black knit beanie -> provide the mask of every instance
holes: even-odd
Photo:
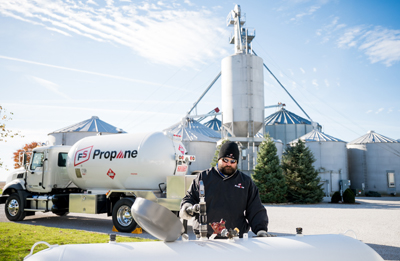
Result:
[[[236,160],[239,161],[239,150],[238,145],[234,142],[228,141],[222,145],[220,150],[219,152],[219,156],[218,160],[223,157],[231,158]]]

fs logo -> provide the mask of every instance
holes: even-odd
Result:
[[[89,160],[90,156],[93,146],[92,146],[79,150],[75,153],[74,162],[74,166],[76,166],[81,164]]]
[[[185,154],[185,150],[182,145],[179,145],[179,146],[178,150],[184,155]]]

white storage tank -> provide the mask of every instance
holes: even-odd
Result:
[[[90,190],[112,189],[135,189],[158,190],[161,183],[165,183],[167,176],[178,175],[186,175],[188,167],[185,165],[177,165],[176,158],[177,156],[186,154],[186,150],[181,142],[177,140],[171,135],[160,132],[153,133],[142,133],[100,136],[87,137],[77,142],[70,150],[68,154],[67,167],[69,177],[77,186],[83,189]]]
[[[397,194],[400,190],[400,142],[396,140],[386,137],[373,131],[369,131],[368,133],[357,139],[347,143],[349,168],[349,172],[351,183],[351,188],[361,191],[364,189],[365,192],[374,191],[384,194]]]
[[[115,127],[101,120],[96,116],[94,116],[89,119],[69,126],[64,128],[60,129],[48,134],[48,141],[49,145],[73,145],[79,140],[86,137],[100,135],[127,133],[121,129]]]
[[[220,133],[213,130],[190,118],[183,118],[182,121],[163,131],[169,132],[177,136],[177,137],[184,145],[189,155],[196,155],[196,161],[191,163],[189,167],[188,174],[189,174],[195,171],[201,171],[209,168],[212,166],[210,164],[214,156],[216,150],[217,142],[221,137]]]
[[[265,118],[265,133],[269,133],[270,136],[283,142],[283,144],[287,144],[292,141],[310,132],[314,129],[312,122],[297,115],[289,111],[282,107],[280,110],[272,114]],[[317,124],[317,129],[321,131],[321,126]]]
[[[339,184],[340,180],[349,180],[348,170],[347,153],[346,142],[326,134],[318,130],[314,130],[289,143],[292,146],[300,139],[305,142],[306,147],[310,149],[316,160],[313,165],[318,172],[324,185],[325,195],[330,197],[335,191],[339,191]]]
[[[263,60],[259,57],[246,53],[239,53],[222,59],[222,74],[221,78],[222,92],[222,109],[223,115],[222,120],[222,124],[229,129],[231,129],[236,137],[254,137],[258,131],[262,128],[264,117],[264,97]]]

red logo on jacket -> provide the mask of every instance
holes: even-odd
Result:
[[[237,186],[236,184],[235,187],[239,188],[244,189],[244,188],[240,182]]]

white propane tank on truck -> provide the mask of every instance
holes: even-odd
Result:
[[[187,175],[188,165],[196,158],[192,155],[186,155],[186,150],[177,137],[169,133],[156,132],[152,133],[123,134],[88,137],[82,139],[72,146],[54,146],[35,148],[30,164],[17,174],[13,173],[12,177],[6,185],[0,198],[0,203],[6,203],[5,209],[7,218],[13,221],[19,221],[24,219],[26,215],[33,215],[37,212],[52,212],[58,215],[63,215],[69,212],[75,213],[96,214],[106,213],[112,217],[115,228],[121,232],[131,232],[138,226],[132,217],[130,209],[137,196],[143,197],[166,207],[172,211],[179,211],[181,200],[194,177]]]
[[[166,182],[166,177],[176,175],[185,175],[187,171],[187,164],[177,165],[177,156],[184,156],[186,151],[182,143],[177,140],[172,139],[160,132],[155,133],[141,133],[132,135],[128,134],[100,136],[87,137],[75,143],[69,151],[67,163],[68,174],[71,180],[80,188],[94,192],[95,191],[106,192],[111,189],[134,189],[155,190],[159,190],[159,184]]]

